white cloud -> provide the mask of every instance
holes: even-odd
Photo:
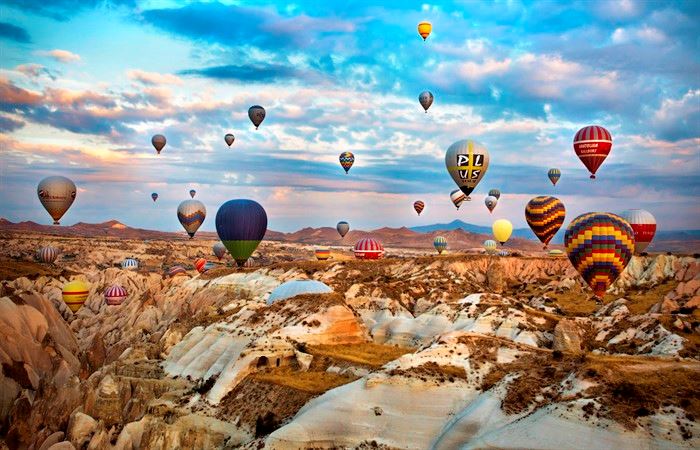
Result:
[[[146,85],[160,85],[164,84],[181,85],[183,84],[183,80],[178,76],[171,74],[166,74],[142,71],[143,70],[134,69],[127,71],[127,77],[132,80],[139,82]]]
[[[47,51],[40,51],[36,53],[42,56],[46,56],[52,58],[58,62],[67,63],[77,62],[81,60],[80,55],[71,52],[67,50],[57,49]]]

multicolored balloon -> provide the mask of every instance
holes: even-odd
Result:
[[[181,202],[177,210],[177,216],[179,221],[190,237],[192,239],[199,228],[202,224],[206,217],[206,208],[203,203],[197,200],[186,200]]]
[[[196,190],[192,189],[189,192],[189,193],[192,199],[193,198],[194,198],[196,194]]]
[[[137,260],[132,258],[125,258],[121,263],[121,268],[125,270],[137,270],[139,266],[139,264]]]
[[[430,34],[432,30],[432,24],[427,21],[423,21],[418,24],[418,31],[419,35],[423,38],[424,42]]]
[[[363,238],[358,241],[355,245],[353,250],[354,254],[357,259],[381,259],[384,255],[384,249],[382,245],[379,241],[372,238]]]
[[[165,147],[167,141],[164,135],[160,134],[157,134],[152,137],[151,141],[158,154],[160,154],[161,150]]]
[[[235,139],[234,135],[230,133],[227,133],[224,138],[226,143],[229,147],[234,143]]]
[[[168,270],[167,275],[172,278],[179,275],[187,275],[187,271],[186,270],[183,266],[179,265],[174,265],[176,266],[173,266]]]
[[[329,247],[316,247],[314,251],[316,258],[321,261],[324,261],[329,259],[331,255]]]
[[[601,126],[597,126],[593,125],[582,128],[575,135],[573,142],[575,153],[591,173],[590,178],[595,179],[595,174],[598,169],[611,151],[612,143],[612,138],[610,132]]]
[[[227,252],[227,250],[223,243],[219,242],[218,242],[213,245],[213,251],[214,255],[218,258],[219,261],[224,257]]]
[[[439,254],[443,254],[442,253],[447,247],[447,239],[442,236],[436,236],[433,243],[435,248]]]
[[[265,109],[262,106],[256,105],[249,107],[248,114],[249,118],[254,125],[257,131],[259,126],[263,121],[265,119],[266,113]]]
[[[428,91],[423,91],[419,96],[419,101],[421,105],[424,108],[426,115],[428,111],[434,100],[434,97],[432,93]]]
[[[41,203],[45,209],[54,220],[53,225],[60,225],[59,221],[75,200],[77,191],[76,187],[72,180],[62,176],[51,176],[40,181],[37,188],[37,194]]]
[[[476,186],[486,173],[489,165],[489,154],[486,148],[481,144],[475,141],[469,140],[462,140],[452,144],[446,152],[445,159],[446,168],[455,182],[465,195],[469,196]]]
[[[550,196],[538,196],[530,200],[526,206],[525,211],[525,217],[528,224],[537,237],[544,245],[545,250],[549,243],[564,223],[566,212],[564,204],[558,198]]]
[[[450,194],[450,198],[453,203],[458,210],[461,205],[467,198],[467,196],[459,189],[455,189],[457,190],[453,190]]]
[[[208,261],[204,258],[197,258],[194,263],[194,267],[199,273],[203,273],[205,267]]]
[[[548,177],[550,181],[551,181],[553,185],[556,185],[561,176],[561,173],[559,169],[555,168],[551,168],[548,172]]]
[[[413,205],[414,209],[420,217],[421,212],[423,211],[425,207],[425,203],[423,201],[417,200],[419,201],[415,201]]]
[[[621,215],[630,225],[634,231],[635,243],[635,252],[640,253],[644,252],[654,238],[657,226],[654,216],[648,211],[641,209],[631,209],[623,212]]]
[[[107,305],[112,306],[117,306],[121,305],[128,295],[128,292],[121,285],[115,284],[105,290],[104,295],[105,300]]]
[[[496,241],[492,240],[488,239],[490,240],[485,240],[483,244],[483,247],[487,254],[493,254],[495,253],[497,249],[497,245]]]
[[[52,264],[57,258],[59,254],[59,250],[57,248],[50,246],[46,246],[38,249],[35,255],[35,259],[40,262],[48,264]]]
[[[488,195],[494,197],[498,200],[500,200],[501,193],[500,190],[496,189],[491,189],[490,191],[489,189]]]
[[[565,232],[564,243],[569,258],[573,265],[592,289],[597,298],[602,298],[610,285],[615,281],[625,268],[631,259],[635,247],[634,232],[631,226],[622,218],[614,214],[608,213],[592,212],[580,215],[571,222]]]
[[[83,306],[89,294],[89,285],[83,281],[79,280],[74,280],[64,285],[62,292],[62,296],[63,300],[70,310],[75,313]]]
[[[157,199],[158,199],[159,195],[155,192],[151,194],[151,197],[154,203]]]
[[[485,197],[485,198],[484,202],[487,208],[490,212],[491,214],[497,205],[498,201],[498,199],[494,196],[488,195],[490,196]]]
[[[349,232],[350,227],[348,222],[344,221],[341,221],[337,223],[336,229],[342,238],[343,237]]]
[[[493,223],[492,227],[492,231],[495,238],[502,246],[506,243],[511,236],[513,227],[511,222],[505,219],[498,219]]]
[[[548,252],[548,256],[555,258],[563,257],[566,254],[561,250],[557,249],[553,249]]]
[[[239,267],[243,266],[264,237],[267,230],[267,216],[263,207],[255,201],[246,199],[236,199],[225,202],[218,210],[215,221],[218,235]]]
[[[341,165],[347,174],[352,166],[353,166],[355,159],[353,153],[349,152],[345,152],[341,153],[339,157],[339,161]]]

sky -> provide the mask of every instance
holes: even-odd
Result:
[[[44,176],[66,175],[78,185],[77,199],[61,223],[118,221],[131,226],[174,231],[180,229],[175,210],[193,188],[209,213],[201,229],[213,232],[216,210],[232,198],[253,198],[266,208],[271,230],[292,231],[307,226],[332,226],[345,219],[356,229],[423,225],[459,219],[482,226],[504,217],[525,228],[524,205],[535,195],[557,195],[567,207],[567,222],[583,212],[645,208],[654,214],[661,229],[700,229],[700,2],[616,0],[602,1],[456,1],[427,3],[403,1],[365,2],[158,1],[0,0],[0,217],[51,224],[36,195],[36,186]],[[455,185],[445,168],[444,153],[453,142],[471,138],[488,147],[491,165],[468,202],[457,211],[448,198]],[[612,152],[593,181],[573,150],[572,139],[577,130],[591,124],[604,125],[614,137]],[[268,115],[257,132],[246,115],[249,106],[264,105]],[[503,194],[492,215],[483,204],[484,195],[493,187]],[[353,151],[357,160],[347,176],[339,166],[338,154]],[[436,100],[426,115],[417,100],[424,89],[432,92]],[[168,145],[158,156],[149,141],[156,132],[167,136]],[[425,43],[417,33],[418,22],[432,21],[433,31]],[[562,178],[554,188],[546,177],[549,167],[561,168]],[[427,204],[420,218],[413,210],[415,199]],[[230,149],[223,140],[230,131],[237,139]],[[152,203],[151,191],[161,196]]]

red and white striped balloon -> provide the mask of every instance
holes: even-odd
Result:
[[[36,255],[36,259],[40,262],[49,264],[54,262],[57,258],[59,254],[59,250],[54,247],[49,246],[38,249]]]
[[[107,305],[114,306],[121,305],[128,295],[127,291],[121,286],[116,284],[105,290],[104,295]]]
[[[205,267],[207,263],[206,259],[202,258],[200,258],[196,260],[194,264],[195,269],[200,273],[203,273]]]
[[[649,245],[653,239],[656,231],[657,225],[654,216],[648,211],[641,209],[631,209],[623,212],[621,215],[631,226],[635,235],[635,253],[642,253]]]
[[[590,178],[594,179],[596,172],[611,151],[612,145],[612,137],[609,131],[601,126],[593,125],[582,128],[575,135],[573,142],[575,153],[591,173]]]
[[[384,248],[380,242],[372,238],[363,238],[356,243],[354,247],[354,254],[357,259],[378,259],[384,257]]]

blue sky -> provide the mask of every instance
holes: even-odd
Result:
[[[63,173],[79,186],[78,198],[62,222],[120,220],[132,226],[179,230],[175,209],[193,187],[210,212],[202,229],[213,230],[217,207],[230,198],[254,198],[266,208],[271,229],[290,231],[306,226],[332,226],[341,219],[358,228],[419,225],[460,219],[485,226],[502,217],[524,227],[524,205],[536,194],[558,195],[567,207],[567,219],[592,210],[617,212],[634,207],[649,209],[663,229],[700,228],[700,2],[645,2],[632,0],[564,2],[543,1],[447,2],[257,2],[97,1],[59,0],[54,2],[5,0],[0,11],[0,179],[2,218],[51,223],[35,195],[36,183],[45,176]],[[448,199],[454,184],[444,168],[444,152],[451,143],[467,137],[482,142],[491,152],[491,166],[473,195],[474,201],[456,211]],[[580,127],[598,123],[612,131],[613,151],[593,182],[572,150],[572,137]],[[256,103],[267,109],[266,120],[256,132],[247,117],[247,108]],[[492,187],[504,193],[493,215],[483,205],[483,195]],[[336,158],[346,149],[356,154],[356,164],[346,177]],[[416,100],[423,89],[432,91],[436,101],[426,115]],[[158,157],[149,140],[157,132],[168,136],[168,145]],[[424,43],[415,28],[422,19],[433,22],[433,33]],[[549,167],[560,167],[563,177],[554,189],[545,177]],[[417,198],[426,202],[425,212],[418,218],[411,207]],[[228,131],[237,137],[230,150],[222,139]],[[161,196],[155,204],[149,198],[154,190]]]

